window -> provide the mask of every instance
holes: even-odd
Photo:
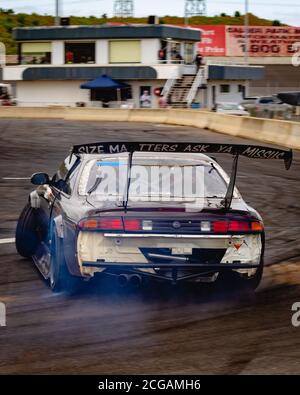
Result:
[[[52,47],[50,42],[46,43],[38,42],[40,43],[22,43],[21,46],[21,64],[50,64],[51,62],[51,55]]]
[[[91,43],[66,43],[65,46],[65,63],[68,64],[91,63],[95,63],[95,43],[93,42]]]
[[[238,92],[241,93],[243,98],[245,98],[245,94],[246,90],[245,86],[241,84],[239,84],[238,87]]]
[[[79,167],[80,160],[74,155],[71,157],[69,156],[63,161],[58,170],[53,177],[52,180],[53,185],[58,189],[67,194],[71,194],[72,190],[73,190],[75,181],[76,181],[76,177]]]
[[[210,164],[204,164],[186,161],[186,165],[182,163],[175,165],[170,163],[171,159],[161,159],[145,160],[141,158],[135,158],[131,170],[131,182],[129,190],[129,199],[134,199],[141,198],[145,201],[160,201],[163,197],[166,199],[185,199],[189,202],[194,202],[196,198],[210,198],[223,199],[226,194],[227,189],[227,185],[224,179],[216,168]],[[95,201],[108,200],[122,200],[127,189],[127,172],[128,158],[115,157],[113,158],[102,158],[90,160],[86,163],[79,180],[78,192],[80,196],[85,196],[89,195],[90,199]],[[195,185],[195,179],[199,180],[197,189]],[[204,178],[199,179],[200,176]],[[191,186],[189,189],[187,185]]]
[[[194,44],[192,43],[185,43],[184,46],[184,60],[186,64],[192,64],[194,59]]]
[[[223,93],[230,93],[230,85],[228,84],[221,84],[220,87],[220,92]]]
[[[170,45],[170,56],[171,60],[176,62],[180,62],[182,61],[181,50],[181,44],[178,42],[171,42]]]
[[[109,63],[141,63],[141,44],[140,40],[115,40],[109,42]]]

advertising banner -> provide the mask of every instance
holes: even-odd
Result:
[[[300,27],[291,27],[257,26],[249,26],[249,56],[291,56],[296,50],[293,44],[300,41]],[[244,26],[226,26],[226,56],[235,56],[239,57],[244,55],[244,48],[245,44],[244,40],[245,34],[245,30]]]
[[[203,56],[226,56],[225,33],[225,25],[194,25],[193,28],[199,28],[202,32],[202,41],[198,43],[198,49]]]

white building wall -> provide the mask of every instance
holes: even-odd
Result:
[[[51,61],[53,65],[62,65],[65,63],[64,46],[64,41],[60,41],[52,41],[52,59]]]
[[[142,40],[141,41],[141,63],[144,64],[148,64],[157,63],[158,61],[158,55],[160,47],[160,40],[158,39],[144,39]]]
[[[77,102],[84,102],[88,105],[96,105],[96,103],[92,104],[90,101],[90,90],[80,89],[80,85],[86,81],[16,81],[16,95],[18,106],[32,106],[37,107],[41,106],[56,105],[75,106]],[[133,103],[135,109],[140,107],[141,86],[150,86],[152,101],[152,108],[157,108],[159,97],[154,94],[155,88],[163,87],[166,81],[167,80],[128,80],[124,81],[132,86],[132,99],[128,101]],[[111,107],[115,107],[119,104],[115,102],[110,102]]]
[[[19,106],[36,106],[59,105],[74,106],[76,102],[86,102],[90,100],[90,90],[80,89],[80,84],[86,81],[18,81],[16,84],[16,92],[17,102]]]
[[[95,51],[95,63],[98,64],[108,64],[109,62],[109,47],[108,40],[96,40]]]
[[[249,87],[248,81],[242,80],[234,80],[236,81],[228,80],[210,80],[208,83],[208,87],[206,91],[206,101],[205,106],[209,108],[213,107],[212,87],[215,86],[216,92],[216,103],[221,102],[229,102],[238,103],[242,101],[243,97],[242,92],[238,92],[238,85],[244,85],[246,90],[246,96],[248,91]],[[230,85],[230,92],[226,93],[221,93],[221,84]]]

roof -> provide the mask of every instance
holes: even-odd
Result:
[[[264,66],[232,65],[215,65],[211,64],[213,65],[209,65],[208,76],[209,79],[218,80],[258,80],[264,77]]]
[[[95,67],[80,65],[80,67],[73,67],[69,66],[58,66],[56,67],[52,66],[46,67],[44,66],[40,67],[36,66],[32,67],[27,67],[23,72],[22,76],[24,81],[41,80],[83,80],[94,79],[104,74],[108,75],[112,78],[117,80],[122,79],[128,80],[133,79],[157,79],[157,72],[153,67],[147,66],[119,66]],[[0,70],[0,78],[1,76],[1,68]]]
[[[87,26],[63,26],[29,27],[15,28],[13,32],[14,39],[18,41],[31,41],[35,40],[40,41],[51,40],[67,40],[90,39],[133,39],[152,38],[165,39],[169,38],[173,39],[198,42],[200,39],[201,33],[199,29],[195,29],[176,26],[162,25],[130,25],[122,26],[100,25],[91,25]]]

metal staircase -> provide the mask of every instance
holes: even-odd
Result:
[[[205,83],[205,75],[204,68],[200,68],[197,74],[185,74],[180,78],[175,80],[173,79],[168,80],[163,91],[167,98],[168,103],[170,104],[172,108],[189,108],[193,101],[196,96],[198,88],[201,84]]]

